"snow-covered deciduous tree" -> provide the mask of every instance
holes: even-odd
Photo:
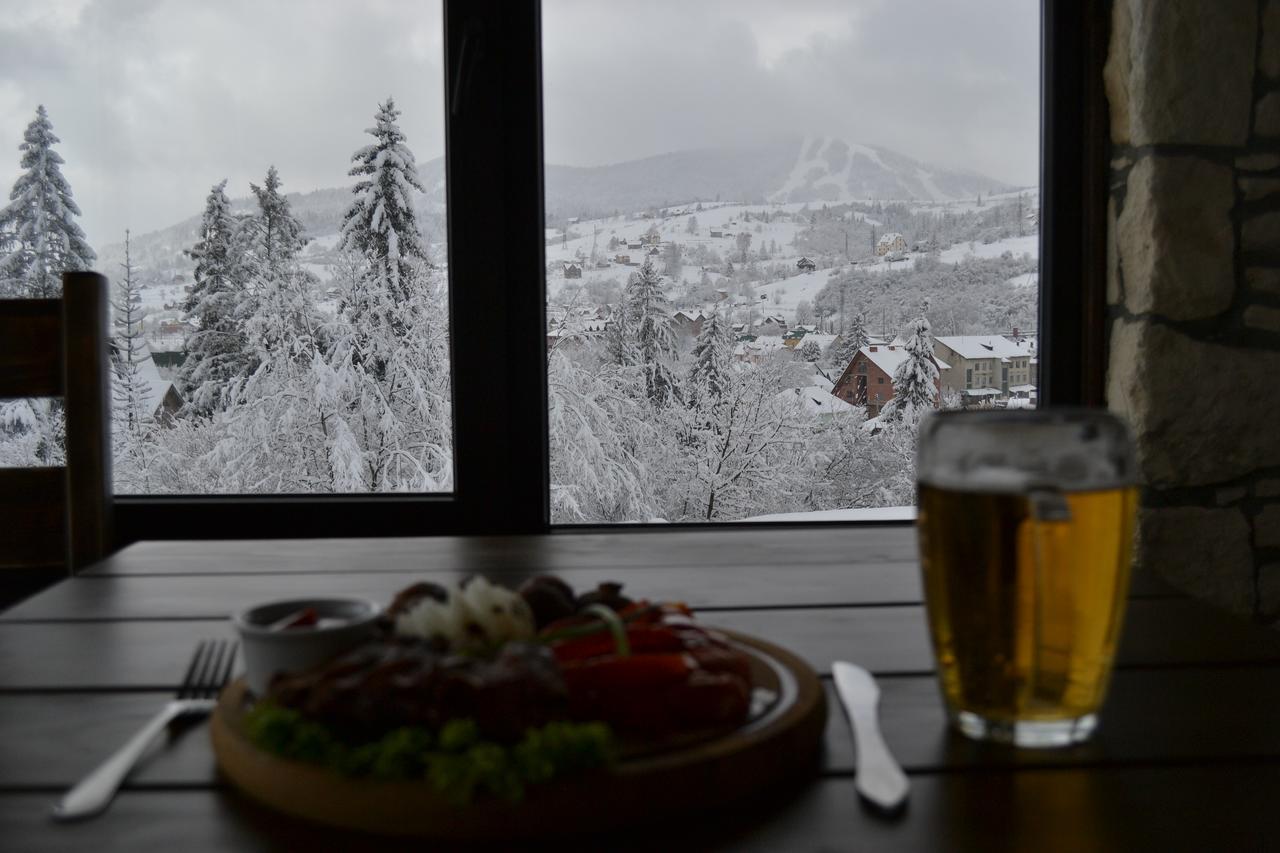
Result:
[[[906,421],[914,423],[926,412],[937,408],[939,371],[933,355],[933,342],[928,321],[922,316],[912,321],[904,333],[906,358],[895,369],[893,379],[893,397],[882,409],[881,418],[890,421]]]
[[[659,514],[654,492],[659,483],[645,464],[645,456],[660,443],[635,396],[626,393],[626,380],[612,367],[602,372],[591,371],[558,352],[551,355],[548,372],[551,504],[552,518],[566,522],[650,520]]]
[[[689,447],[690,462],[683,473],[685,481],[680,517],[706,521],[746,517],[759,508],[766,493],[778,494],[791,491],[793,471],[779,464],[780,458],[798,439],[798,415],[787,403],[779,399],[781,363],[767,362],[762,366],[732,372],[732,380],[720,399],[706,399],[703,416],[693,425],[692,436],[686,443]]]
[[[71,189],[60,168],[65,161],[53,148],[60,140],[55,136],[45,106],[39,105],[35,118],[27,127],[20,145],[22,174],[16,179],[10,194],[10,203],[0,210],[0,296],[47,298],[61,294],[61,272],[89,269],[96,257],[74,217],[81,215],[73,198]]]
[[[199,327],[187,339],[187,356],[182,368],[181,385],[184,396],[196,412],[206,414],[229,404],[228,385],[249,373],[251,367],[244,331],[244,306],[247,294],[242,227],[233,215],[225,190],[227,181],[223,180],[211,188],[201,222],[199,240],[187,253],[195,262],[192,289],[184,305],[185,314]]]

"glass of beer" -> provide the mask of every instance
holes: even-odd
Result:
[[[1044,409],[939,412],[921,423],[918,452],[918,522],[926,606],[942,689],[951,723],[969,737],[1031,747],[1063,746],[1085,740],[1094,729],[1107,686],[1126,601],[1137,494],[1133,446],[1125,424],[1104,410]]]

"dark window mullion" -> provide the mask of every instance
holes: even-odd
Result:
[[[450,298],[455,410],[455,483],[464,526],[471,532],[531,532],[545,529],[548,521],[548,467],[540,56],[540,10],[538,2],[502,2],[498,0],[445,0],[446,138]]]
[[[1108,115],[1101,74],[1108,40],[1110,3],[1105,0],[1042,0],[1041,159],[1041,264],[1039,404],[1103,405],[1106,352],[1106,312],[1105,293]]]

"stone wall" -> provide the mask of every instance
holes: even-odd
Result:
[[[1113,0],[1111,45],[1105,73],[1112,139],[1107,292],[1111,321],[1107,394],[1110,407],[1126,416],[1134,428],[1146,483],[1139,527],[1138,563],[1190,592],[1263,622],[1280,623],[1280,0]]]

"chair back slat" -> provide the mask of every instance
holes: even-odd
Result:
[[[112,493],[107,279],[93,272],[64,273],[62,299],[0,300],[0,399],[19,397],[62,397],[66,467],[0,469],[0,566],[74,573],[107,555],[112,547]],[[0,576],[0,601],[7,594],[5,578]],[[13,570],[6,577],[18,577]]]
[[[109,319],[107,279],[95,272],[69,272],[63,274],[62,323],[63,331],[64,394],[66,407],[66,456],[69,461],[67,470],[68,566],[73,573],[110,553],[113,536],[112,515],[111,405],[108,348],[106,344]]]
[[[0,320],[0,398],[54,397],[63,395],[62,303],[57,299],[5,300]]]
[[[60,467],[0,469],[0,517],[4,518],[4,527],[7,532],[0,547],[0,568],[55,568],[65,565],[66,555],[65,470]]]

